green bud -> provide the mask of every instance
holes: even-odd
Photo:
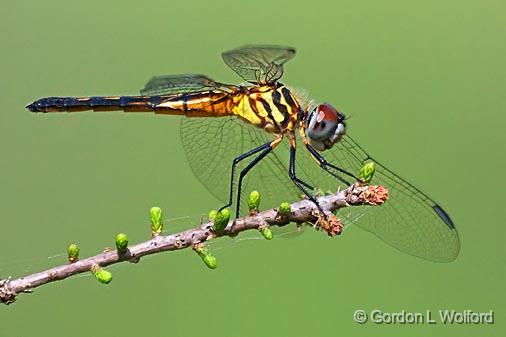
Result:
[[[212,255],[208,249],[207,249],[202,245],[197,245],[192,249],[194,249],[208,268],[212,269],[216,269],[217,267],[217,259]]]
[[[274,237],[273,236],[272,232],[268,226],[264,226],[266,227],[262,227],[259,229],[261,233],[265,239],[270,240]]]
[[[125,253],[127,250],[128,243],[128,239],[127,235],[123,233],[118,233],[120,234],[117,234],[115,243],[118,251],[121,254]]]
[[[223,209],[215,215],[214,219],[214,223],[213,230],[218,233],[223,231],[226,227],[229,221],[230,217],[230,213],[228,209]]]
[[[151,225],[151,229],[154,236],[155,236],[161,233],[163,229],[163,225],[162,216],[163,215],[162,210],[160,207],[152,207],[150,210]]]
[[[279,207],[278,212],[280,215],[286,216],[290,215],[291,211],[291,205],[287,202],[282,202]]]
[[[216,269],[217,267],[217,260],[214,256],[210,254],[206,254],[206,255],[201,256],[202,260],[206,265],[209,269]]]
[[[100,283],[107,284],[111,282],[112,280],[112,273],[104,269],[100,269],[99,271],[95,273],[95,276]]]
[[[106,270],[95,264],[96,265],[93,265],[91,270],[94,275],[99,282],[103,284],[107,284],[111,282],[112,280],[112,273]]]
[[[216,210],[212,210],[208,213],[208,217],[209,221],[214,221],[215,218],[218,212]]]
[[[258,208],[261,200],[260,193],[257,191],[253,191],[249,194],[248,201],[248,206],[250,211],[258,211]]]
[[[79,259],[79,253],[80,249],[78,245],[73,243],[74,244],[71,244],[67,247],[68,259],[71,264]]]
[[[374,162],[369,162],[365,164],[364,164],[362,168],[360,169],[359,176],[363,181],[363,182],[368,183],[371,181],[375,172],[375,169]]]

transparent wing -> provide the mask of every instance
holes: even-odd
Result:
[[[201,183],[218,199],[223,203],[228,202],[232,161],[236,157],[250,150],[274,139],[273,135],[253,126],[249,125],[234,117],[224,117],[220,118],[181,118],[181,136],[182,144],[192,171]],[[262,196],[261,208],[265,209],[278,206],[283,201],[295,201],[299,194],[289,178],[287,165],[288,161],[288,154],[276,149],[269,154],[249,172],[243,183],[241,209],[242,215],[247,213],[247,202],[244,197],[254,190],[258,190]],[[236,183],[240,172],[255,156],[251,156],[238,164],[234,181]],[[234,203],[236,192],[236,186],[234,186]]]
[[[373,184],[383,185],[389,189],[389,199],[384,205],[377,207],[362,206],[346,208],[340,211],[339,216],[345,223],[355,223],[362,228],[373,233],[387,243],[405,253],[436,262],[448,262],[455,259],[460,249],[458,234],[445,212],[435,202],[413,186],[368,155],[351,137],[345,137],[330,150],[323,153],[328,161],[353,173],[357,174],[365,161],[375,161],[376,171]],[[272,139],[272,135],[232,117],[224,118],[182,118],[181,139],[192,170],[196,176],[211,193],[224,203],[228,200],[230,181],[230,171],[233,158]],[[281,201],[295,201],[301,194],[288,177],[288,144],[284,140],[275,150],[249,172],[244,184],[241,210],[244,215],[248,211],[244,196],[252,190],[259,190],[262,196],[262,209],[277,207]],[[296,173],[299,178],[324,192],[348,187],[318,167],[299,139],[296,162]],[[246,160],[238,166],[237,174],[250,160]]]
[[[376,168],[376,172],[372,182],[389,188],[389,201],[380,207],[375,207],[369,210],[358,223],[359,226],[373,233],[386,242],[404,252],[429,260],[437,262],[450,262],[456,258],[460,250],[460,244],[457,231],[448,215],[442,208],[424,193],[377,161],[364,151],[362,147],[351,138],[347,136],[334,152],[334,160],[341,159],[346,155],[351,170],[357,172],[366,161],[374,161]]]
[[[222,55],[224,62],[241,77],[248,82],[256,84],[265,84],[275,82],[283,76],[283,64],[295,56],[295,48],[279,46],[245,46],[240,48],[225,52]]]
[[[146,84],[144,88],[140,91],[141,95],[147,96],[176,94],[207,91],[218,89],[223,89],[226,85],[217,82],[204,75],[185,74],[181,75],[168,75],[156,76],[150,79]]]
[[[386,187],[389,191],[389,199],[384,205],[377,207],[362,206],[358,207],[350,207],[340,210],[338,215],[345,223],[352,218],[358,226],[373,233],[387,243],[403,252],[425,259],[438,262],[450,262],[456,258],[460,249],[458,234],[449,217],[442,208],[426,195],[411,184],[374,159],[350,137],[346,136],[331,149],[321,153],[329,162],[356,175],[367,160],[375,162],[376,172],[371,183]],[[311,182],[324,191],[345,188],[340,182],[322,170],[318,168],[315,162],[304,148],[299,146],[297,153],[297,173],[299,177]]]

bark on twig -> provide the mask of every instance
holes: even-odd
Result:
[[[357,183],[344,190],[331,195],[319,197],[318,201],[323,210],[328,213],[326,220],[320,216],[314,204],[308,200],[302,200],[291,204],[291,214],[282,216],[278,214],[277,209],[271,209],[252,215],[230,221],[224,231],[217,233],[213,233],[213,223],[209,222],[192,229],[166,236],[162,235],[154,237],[149,240],[129,247],[125,254],[120,254],[116,250],[104,252],[94,256],[13,280],[9,279],[0,280],[0,302],[7,304],[14,302],[18,294],[31,292],[35,288],[48,283],[64,279],[76,274],[88,272],[97,266],[103,267],[124,261],[137,262],[143,256],[173,250],[177,250],[195,246],[222,236],[234,236],[241,232],[252,229],[258,229],[267,224],[271,226],[282,226],[292,222],[300,223],[307,222],[315,223],[317,228],[324,230],[331,236],[339,233],[343,225],[330,212],[343,207],[361,205],[379,205],[386,201],[388,192],[382,186],[369,186]]]

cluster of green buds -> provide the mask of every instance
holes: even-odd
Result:
[[[372,162],[368,162],[365,164],[363,166],[360,170],[359,174],[359,178],[362,179],[363,182],[367,184],[371,181],[374,175],[375,171],[375,167],[374,162],[370,161]]]
[[[155,206],[150,209],[151,228],[152,236],[154,237],[159,235],[163,230],[163,213],[161,208]]]
[[[118,233],[120,234],[117,234],[115,242],[117,250],[119,254],[123,254],[127,252],[128,248],[128,239],[127,235],[123,233]]]
[[[105,284],[109,284],[112,280],[112,273],[102,268],[97,264],[93,264],[91,268],[92,273],[100,283]]]
[[[193,246],[193,250],[200,256],[202,260],[209,269],[216,269],[217,267],[217,260],[203,244],[197,244]]]
[[[72,263],[76,262],[79,258],[79,253],[80,249],[78,245],[74,243],[71,243],[67,248],[68,261],[71,263]]]

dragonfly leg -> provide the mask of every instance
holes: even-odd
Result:
[[[277,146],[281,140],[281,136],[272,141],[273,142],[268,142],[241,155],[233,159],[230,184],[229,201],[227,204],[220,208],[219,212],[220,211],[232,205],[233,199],[233,184],[235,173],[236,165],[243,160],[259,152],[261,153],[251,161],[240,173],[238,184],[237,196],[236,213],[236,217],[239,217],[240,205],[240,198],[242,187],[242,182],[244,178],[250,170]]]
[[[324,210],[321,207],[314,196],[310,193],[308,192],[307,188],[311,187],[311,191],[313,188],[308,184],[297,178],[295,171],[295,159],[296,151],[295,144],[291,144],[290,149],[290,158],[289,171],[289,175],[294,184],[316,205],[319,211],[323,214],[325,214]]]
[[[360,180],[360,179],[351,173],[334,165],[330,163],[315,149],[309,144],[305,144],[305,145],[308,150],[312,155],[318,162],[320,167],[327,172],[342,182],[348,185],[348,186],[352,185],[348,181],[339,175],[333,172],[331,169],[333,169],[353,178],[358,181]]]

